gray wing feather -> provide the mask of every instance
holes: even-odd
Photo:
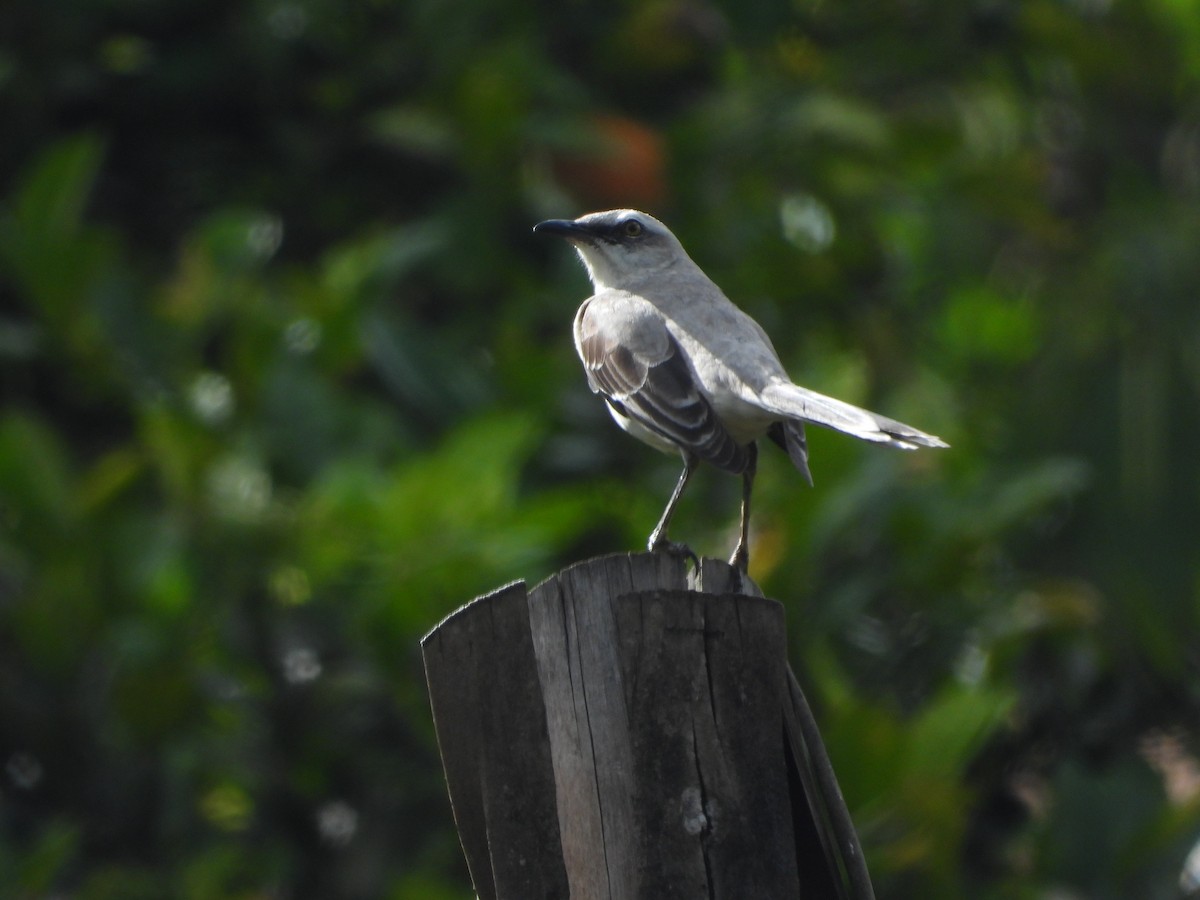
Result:
[[[592,390],[602,394],[621,413],[683,450],[729,472],[742,473],[749,461],[747,448],[738,444],[720,422],[709,402],[697,389],[693,375],[679,345],[659,316],[630,302],[614,307],[592,301],[582,309],[576,323],[576,342]]]

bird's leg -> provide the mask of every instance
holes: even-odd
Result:
[[[666,532],[677,505],[687,484],[699,461],[698,457],[683,452],[684,468],[660,519],[650,536],[647,548],[652,552],[662,551],[689,556],[698,567],[698,561],[695,555],[685,544],[672,542],[667,539]]]
[[[735,567],[744,573],[748,571],[748,553],[750,509],[752,485],[756,471],[757,447],[756,443],[750,443],[749,448],[749,453],[747,466],[743,473],[743,492],[741,510],[740,537],[734,552],[730,560],[730,565]]]

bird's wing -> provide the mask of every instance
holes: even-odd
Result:
[[[781,382],[768,385],[758,396],[758,403],[769,412],[790,419],[797,419],[837,430],[862,439],[882,443],[902,449],[915,449],[919,447],[944,447],[949,446],[938,437],[923,432],[908,425],[790,383]]]
[[[612,293],[594,296],[580,309],[575,322],[575,342],[592,390],[604,395],[616,410],[680,449],[732,473],[743,473],[749,460],[747,448],[738,444],[724,427],[707,399],[697,388],[694,376],[681,348],[652,304],[632,295]]]

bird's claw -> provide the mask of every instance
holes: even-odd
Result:
[[[661,552],[690,559],[695,569],[699,571],[700,565],[698,557],[687,545],[681,542],[674,542],[661,537],[650,540],[648,547],[649,551],[653,553]]]
[[[729,565],[737,569],[743,574],[748,574],[748,548],[743,544],[739,543],[729,561]]]

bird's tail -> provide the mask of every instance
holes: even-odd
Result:
[[[770,412],[788,419],[796,419],[837,430],[862,439],[908,450],[924,447],[942,448],[950,446],[939,438],[897,421],[860,408],[828,396],[788,383],[776,383],[765,388],[759,396],[760,404]]]

